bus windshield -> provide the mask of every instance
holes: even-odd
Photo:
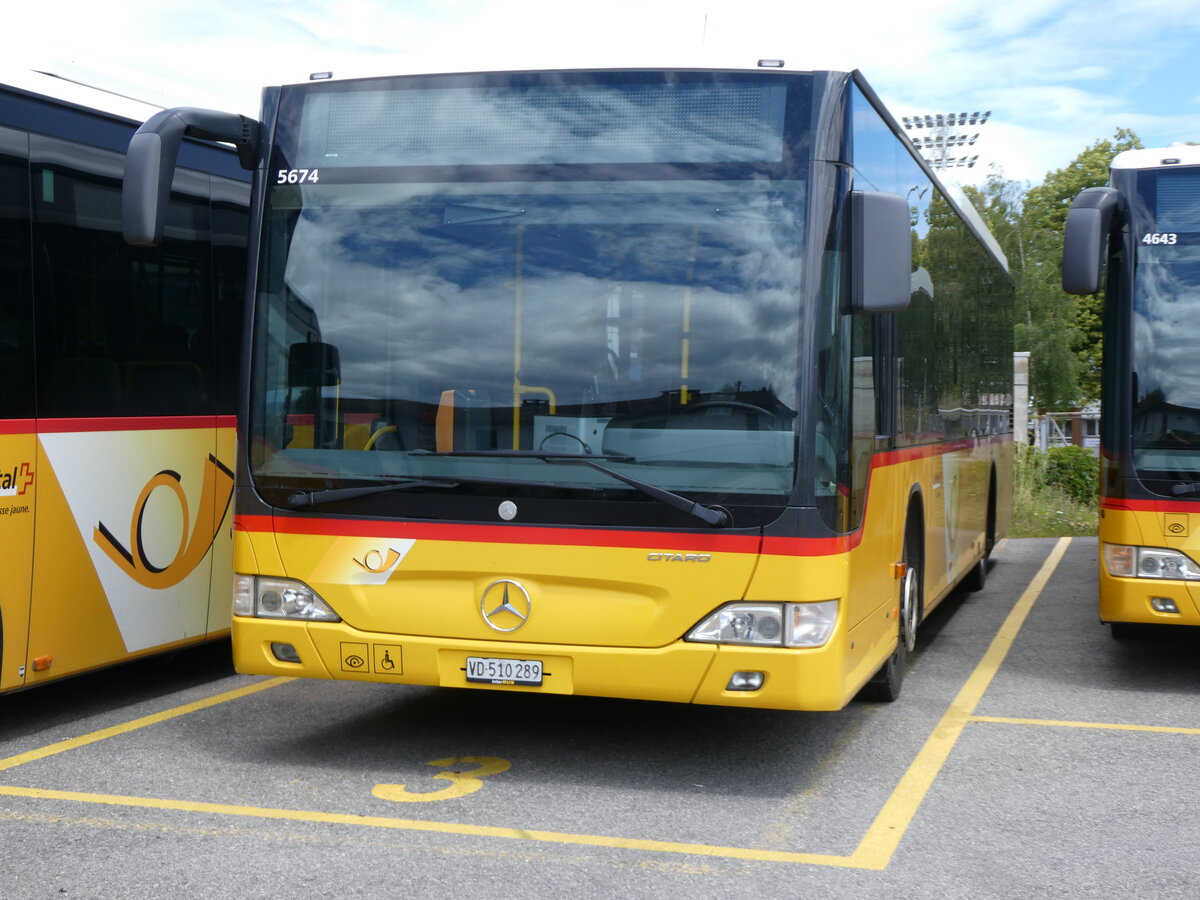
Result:
[[[1154,171],[1141,174],[1134,217],[1138,250],[1133,305],[1133,463],[1141,477],[1153,480],[1200,479],[1200,366],[1196,361],[1196,336],[1200,331],[1200,224],[1200,171]]]
[[[592,84],[562,93],[472,86],[388,92],[313,97],[302,89],[285,110],[274,151],[259,282],[251,418],[253,479],[270,500],[285,505],[292,494],[414,479],[405,494],[459,492],[511,496],[636,495],[634,487],[593,466],[553,465],[554,457],[593,457],[613,472],[706,502],[780,506],[795,485],[805,197],[804,162],[783,150],[784,97],[777,82],[757,92],[752,80],[727,97],[709,77],[675,97],[667,85]],[[396,130],[357,129],[376,137],[373,145],[330,134],[356,116],[392,117]],[[636,102],[657,126],[648,137],[628,110],[617,116],[617,101]],[[727,118],[694,116],[690,106],[729,103]],[[535,112],[552,122],[530,133],[528,118]]]

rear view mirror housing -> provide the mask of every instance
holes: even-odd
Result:
[[[851,191],[850,198],[851,237],[850,307],[853,312],[880,313],[899,312],[908,308],[911,294],[912,256],[911,212],[907,200],[896,194],[868,191]]]
[[[1067,213],[1062,264],[1062,287],[1065,292],[1080,295],[1094,294],[1101,289],[1110,236],[1118,226],[1123,203],[1120,191],[1107,187],[1086,188],[1076,197]]]
[[[242,169],[251,170],[256,166],[260,127],[256,120],[240,115],[193,108],[176,108],[160,111],[140,126],[131,139],[126,155],[122,193],[122,214],[124,241],[133,246],[156,246],[162,241],[167,206],[180,146],[184,136],[235,144]]]

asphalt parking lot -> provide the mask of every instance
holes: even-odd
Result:
[[[1114,642],[1095,615],[1094,538],[1009,540],[998,548],[985,590],[951,597],[924,624],[899,702],[884,705],[856,701],[838,713],[785,713],[556,696],[244,677],[231,672],[227,644],[212,645],[0,698],[0,897],[106,898],[185,892],[188,897],[627,897],[1200,897],[1200,634],[1172,630]]]

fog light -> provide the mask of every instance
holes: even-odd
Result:
[[[758,691],[762,686],[765,679],[765,673],[758,671],[741,671],[733,673],[725,690],[732,691]]]
[[[283,662],[296,663],[301,663],[299,655],[292,644],[273,642],[271,645],[271,650],[276,659]]]
[[[1158,597],[1150,597],[1150,604],[1156,612],[1177,614],[1179,611],[1174,601],[1170,598]]]

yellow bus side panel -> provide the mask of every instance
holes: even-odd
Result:
[[[31,685],[224,633],[229,627],[229,575],[232,557],[228,526],[233,474],[217,460],[214,427],[198,427],[41,433],[38,446],[38,497],[34,543],[26,685]],[[233,428],[222,429],[222,451],[233,457]],[[49,666],[34,672],[33,660],[49,660]]]
[[[32,585],[32,562],[36,500],[39,472],[36,454],[36,437],[32,434],[0,434],[0,545],[3,549],[4,576],[0,581],[0,630],[2,637],[0,648],[0,692],[22,686],[25,680],[22,674],[26,659],[26,645]]]
[[[209,586],[209,599],[206,630],[208,634],[217,634],[229,630],[231,623],[231,611],[233,556],[232,525],[233,521],[233,502],[228,502],[223,505],[218,504],[213,507],[210,527],[213,540],[208,556]],[[216,459],[225,461],[232,469],[236,455],[236,429],[232,427],[218,429],[216,433]]]
[[[78,528],[57,476],[44,452],[38,452],[39,483],[34,570],[34,592],[30,618],[27,684],[35,684],[118,660],[126,655],[127,649],[84,540]],[[50,668],[33,672],[32,660],[42,657],[51,657]]]

